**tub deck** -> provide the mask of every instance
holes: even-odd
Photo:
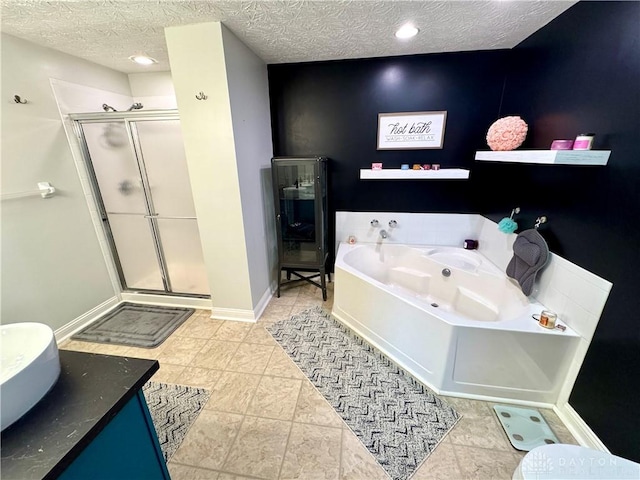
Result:
[[[443,394],[532,405],[547,406],[555,403],[576,349],[579,336],[568,327],[564,332],[558,329],[551,330],[540,327],[532,316],[544,309],[544,305],[528,299],[508,277],[478,252],[449,247],[366,244],[349,245],[341,243],[336,259],[333,315],[435,391]],[[445,268],[451,272],[449,276],[442,275]]]

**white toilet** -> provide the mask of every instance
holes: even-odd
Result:
[[[513,480],[577,480],[604,479],[608,480],[627,479],[640,480],[640,464],[600,451],[574,445],[562,444],[551,444],[535,448],[524,456],[513,475]]]

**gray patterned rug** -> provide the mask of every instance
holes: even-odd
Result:
[[[314,307],[290,318],[271,325],[267,329],[281,346],[350,427],[393,480],[404,480],[409,478],[461,417],[453,408],[367,343],[333,318],[320,307]]]
[[[150,381],[143,386],[143,391],[156,431],[165,461],[168,462],[180,445],[189,429],[201,411],[210,396],[210,392],[201,388],[152,382]]]
[[[147,348],[153,348],[159,345],[193,313],[194,309],[187,308],[146,305],[142,305],[124,302],[97,320],[81,331],[72,336],[72,339],[100,343],[108,343]]]

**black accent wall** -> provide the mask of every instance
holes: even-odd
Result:
[[[640,2],[580,2],[512,50],[471,52],[269,66],[269,75],[274,147],[274,155],[326,155],[331,159],[329,210],[332,219],[336,210],[481,213],[497,221],[519,205],[524,212],[517,218],[522,228],[530,228],[538,215],[548,215],[549,221],[542,230],[553,251],[615,284],[569,402],[613,452],[640,462],[640,416],[632,409],[640,402],[640,295],[640,229],[637,223],[640,210],[640,77]],[[521,165],[474,162],[474,151],[487,148],[484,136],[491,123],[503,115],[521,115],[531,127],[524,148],[547,149],[553,139],[574,138],[578,133],[596,132],[595,148],[613,150],[607,167]],[[377,113],[444,109],[448,112],[443,150],[376,151]],[[401,163],[439,163],[444,167],[471,168],[469,181],[359,181],[359,168],[369,168],[372,162],[382,162],[386,168],[399,168]]]
[[[376,211],[443,212],[475,211],[469,181],[359,181],[359,169],[371,167],[371,162],[382,162],[385,168],[400,168],[401,163],[439,163],[444,168],[451,167],[472,168],[475,148],[483,142],[487,128],[498,116],[509,51],[486,51],[480,52],[428,55],[299,64],[269,65],[269,75],[275,155],[327,155],[330,159],[331,191],[330,210]],[[378,113],[447,110],[443,149],[376,151]]]
[[[524,147],[547,149],[553,139],[574,138],[578,133],[596,132],[594,148],[612,150],[608,167],[565,167],[543,166],[523,168],[485,164],[474,170],[475,180],[494,190],[506,184],[494,180],[501,173],[512,180],[501,199],[482,202],[480,210],[493,219],[500,219],[506,199],[518,199],[528,211],[535,209],[549,216],[547,231],[553,240],[552,250],[584,268],[612,282],[613,287],[569,402],[612,452],[640,461],[640,339],[640,227],[638,223],[640,212],[640,2],[580,2],[512,50],[516,60],[508,74],[501,115],[518,113],[530,124],[530,131]]]

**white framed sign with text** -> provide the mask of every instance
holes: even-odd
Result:
[[[378,127],[377,150],[430,149],[443,149],[444,134],[447,111],[428,111],[426,112],[386,113],[378,113]]]

